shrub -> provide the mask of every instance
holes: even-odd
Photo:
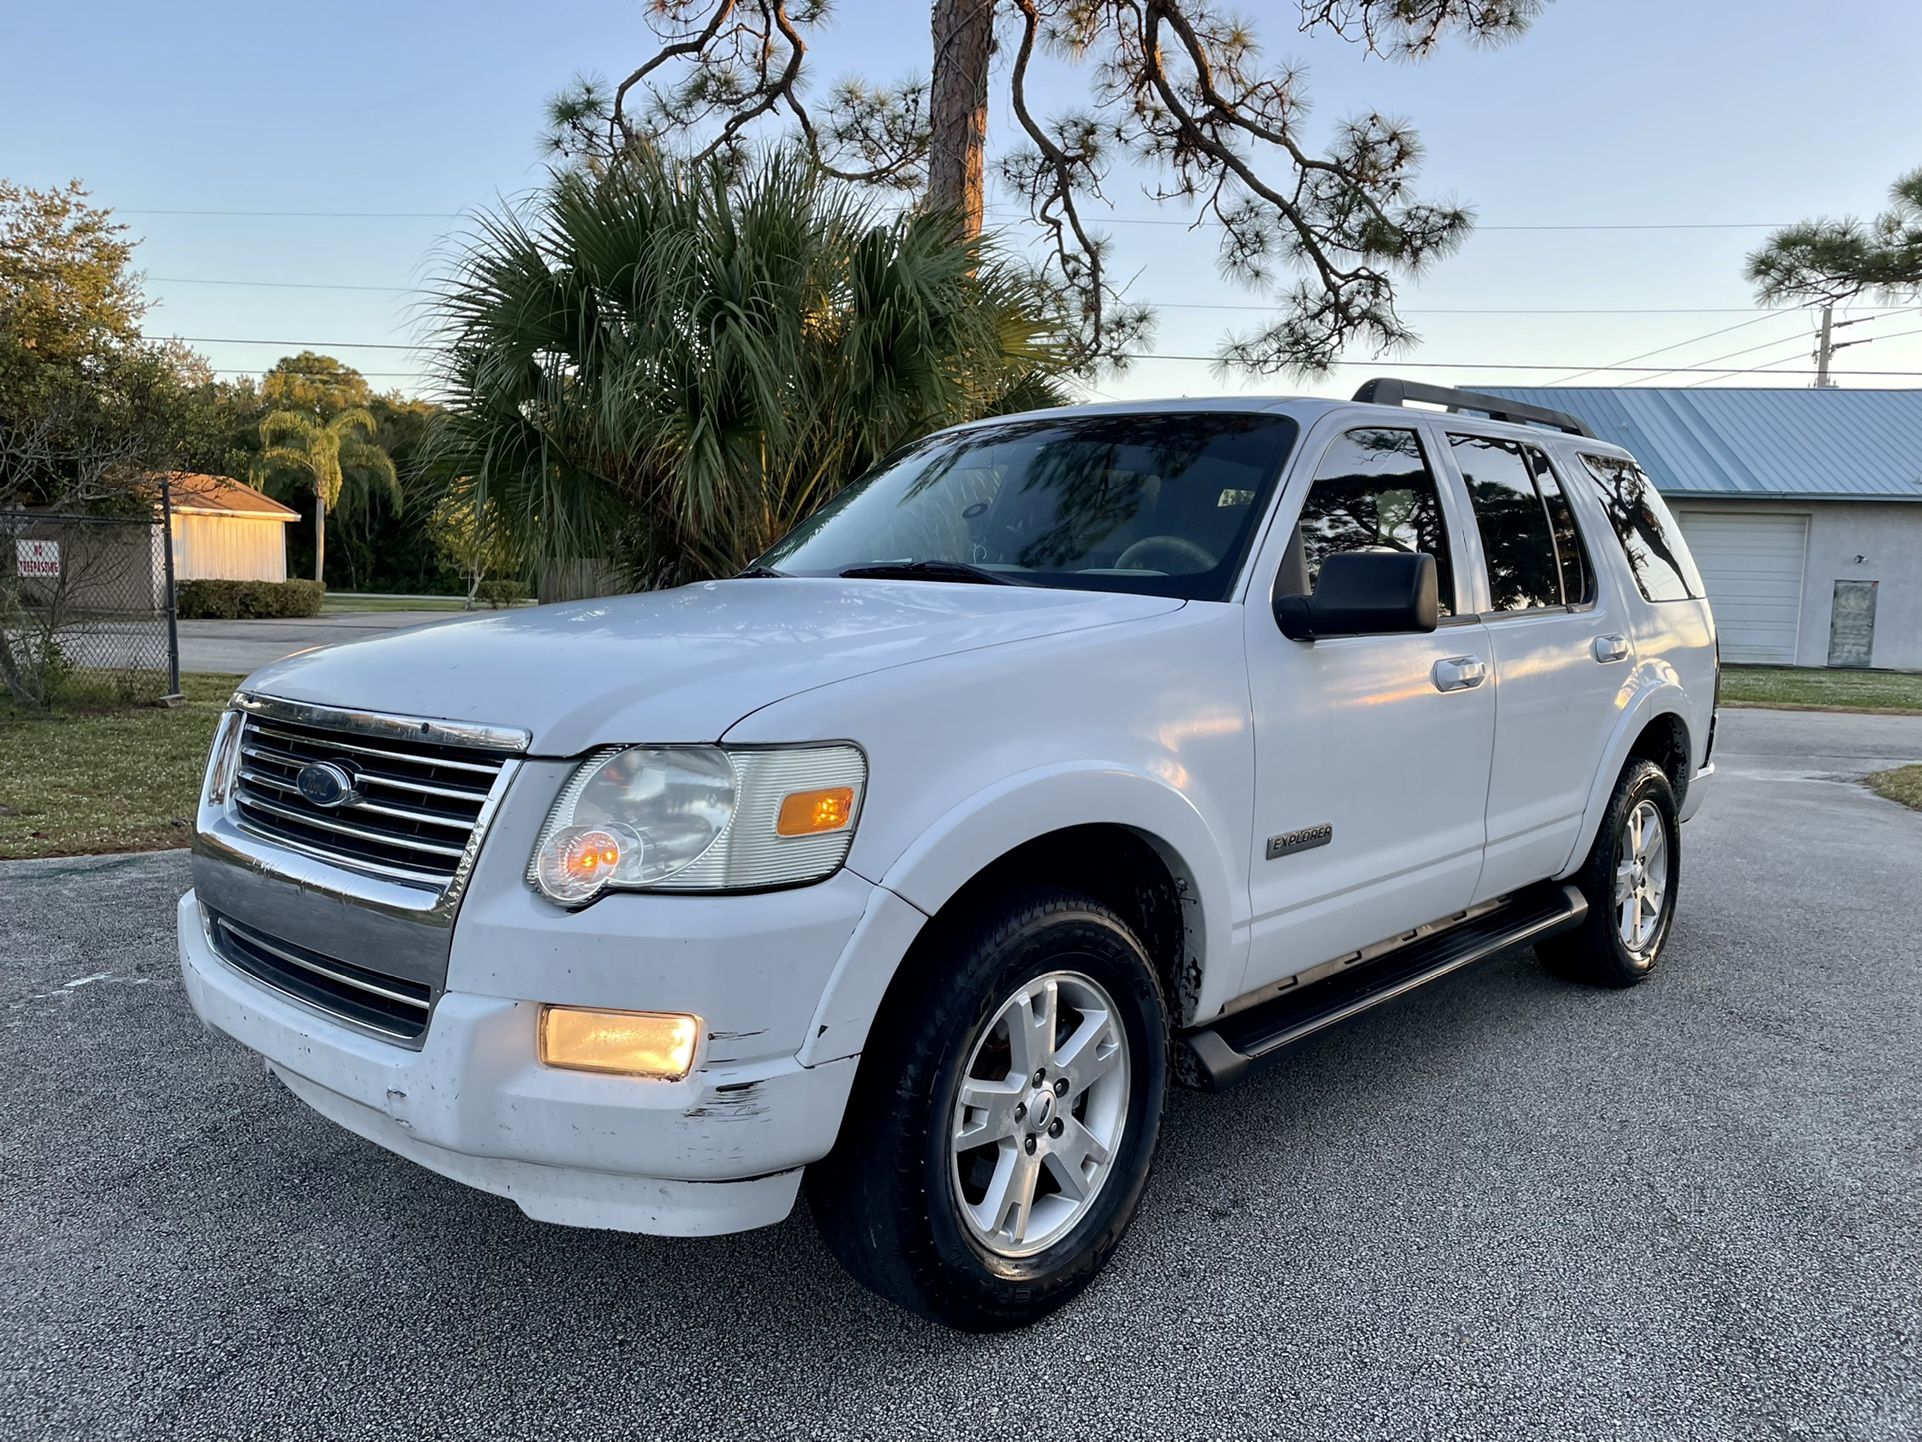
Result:
[[[480,582],[475,590],[473,599],[494,609],[516,604],[527,599],[528,591],[525,583],[514,579],[488,579]]]
[[[253,580],[185,580],[176,584],[177,615],[182,619],[255,619],[311,617],[319,614],[326,590],[321,583],[310,580],[267,581]]]

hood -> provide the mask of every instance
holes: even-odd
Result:
[[[1172,612],[1185,603],[1173,598],[1028,587],[865,580],[763,578],[709,582],[672,590],[448,620],[299,653],[250,676],[246,687],[281,698],[421,717],[523,727],[533,732],[532,754],[566,756],[609,742],[692,743],[716,741],[744,715],[791,695],[903,663]]]

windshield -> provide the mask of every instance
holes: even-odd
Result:
[[[927,437],[900,450],[842,492],[763,556],[757,565],[792,575],[839,575],[856,568],[906,579],[955,580],[971,568],[980,579],[1219,601],[1226,599],[1298,429],[1292,420],[1269,413],[1194,412],[1019,419]]]

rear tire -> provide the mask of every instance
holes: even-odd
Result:
[[[1142,1196],[1158,1134],[1167,1077],[1167,1021],[1159,981],[1142,944],[1116,912],[1091,897],[1053,887],[1022,892],[935,935],[875,1021],[835,1152],[806,1171],[807,1192],[821,1235],[841,1263],[867,1288],[930,1320],[972,1332],[1026,1326],[1068,1302],[1090,1282],[1121,1240]]]
[[[1632,757],[1621,775],[1590,852],[1580,871],[1570,878],[1588,901],[1588,913],[1580,928],[1537,944],[1538,955],[1549,969],[1576,982],[1624,989],[1644,981],[1653,969],[1668,936],[1678,896],[1681,858],[1679,823],[1673,790],[1667,774],[1651,761]]]

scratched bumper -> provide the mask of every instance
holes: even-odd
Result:
[[[661,997],[645,984],[661,962],[627,936],[628,964],[617,978],[606,971],[611,962],[576,929],[574,955],[557,945],[533,954],[518,937],[522,967],[511,973],[496,946],[476,945],[462,966],[463,941],[472,917],[463,914],[448,981],[418,1052],[360,1034],[269,991],[222,961],[210,947],[197,897],[190,891],[179,904],[179,951],[188,998],[203,1021],[257,1051],[297,1096],[339,1124],[439,1173],[515,1200],[531,1217],[572,1224],[686,1236],[732,1231],[777,1221],[791,1209],[802,1167],[831,1149],[854,1076],[853,1056],[805,1068],[794,1057],[795,1039],[819,996],[819,978],[808,1004],[769,1046],[770,1028],[725,1025],[713,972],[686,950],[674,957],[684,972],[706,973]],[[528,999],[699,1012],[711,1029],[692,1075],[672,1083],[562,1071],[540,1066],[535,1050],[539,1001]],[[844,937],[859,914],[859,897],[843,931],[837,918],[843,905],[817,896],[799,924]],[[824,976],[840,950],[838,942],[821,958],[789,956],[794,969]],[[766,1002],[743,996],[742,1013],[756,1014]],[[706,1009],[686,1003],[706,989]]]

